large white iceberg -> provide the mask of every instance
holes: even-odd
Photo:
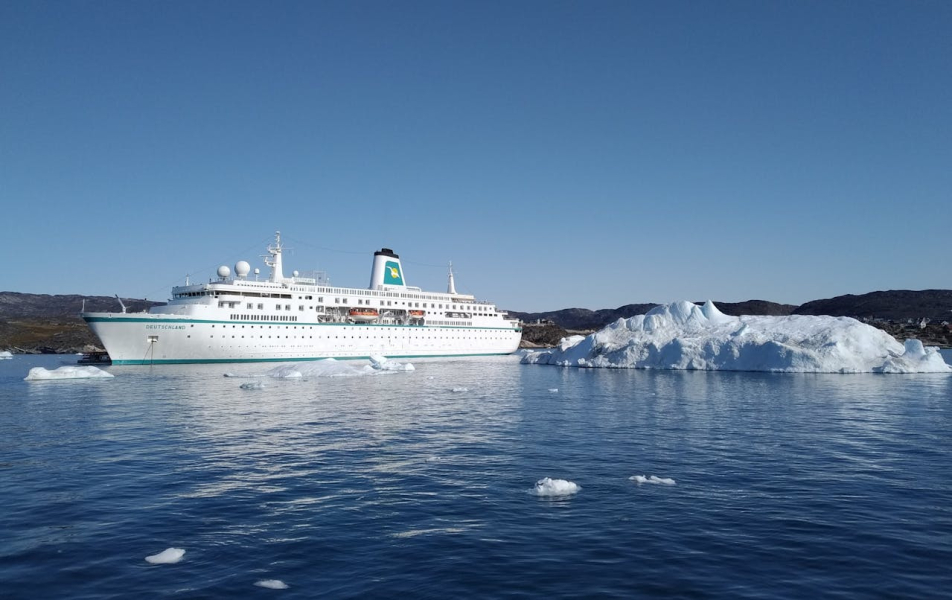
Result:
[[[563,339],[559,347],[525,355],[521,361],[525,364],[547,364],[563,366],[616,368],[841,373],[947,373],[952,371],[935,348],[926,348],[917,340],[908,340],[905,346],[883,331],[848,317],[802,316],[797,315],[782,317],[760,316],[731,317],[723,314],[709,300],[703,307],[683,301],[655,307],[645,315],[622,319],[589,336],[574,336]]]

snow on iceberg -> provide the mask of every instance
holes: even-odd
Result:
[[[0,360],[5,360],[12,359],[13,357],[12,353],[9,351],[0,351]]]
[[[23,380],[27,381],[54,380],[101,378],[114,378],[112,374],[93,366],[63,366],[53,370],[49,370],[42,367],[37,367],[31,368],[28,374]]]
[[[553,479],[546,477],[536,482],[534,489],[534,493],[539,496],[550,497],[571,495],[576,493],[582,488],[574,482],[561,479]]]
[[[145,560],[151,564],[173,564],[179,562],[185,554],[185,550],[178,548],[169,548],[162,552],[154,555],[147,556]]]
[[[565,337],[557,348],[525,355],[522,363],[584,367],[700,370],[839,373],[948,373],[952,371],[935,348],[924,348],[918,340],[907,340],[905,347],[883,331],[848,317],[807,316],[795,315],[783,317],[761,316],[732,317],[723,314],[709,301],[702,306],[683,301],[657,307],[645,314],[617,321],[592,335]]]

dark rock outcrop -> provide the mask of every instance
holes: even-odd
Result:
[[[509,311],[510,315],[518,317],[525,323],[532,323],[540,320],[549,321],[568,330],[598,330],[620,318],[625,319],[646,313],[658,305],[652,302],[643,304],[631,304],[612,309],[591,310],[578,308],[565,309],[557,311],[534,313],[528,313]],[[713,302],[723,313],[734,316],[747,315],[766,315],[781,316],[791,314],[796,306],[760,300],[749,300],[737,303]]]
[[[0,292],[0,350],[11,350],[21,353],[73,353],[87,351],[92,347],[101,349],[102,343],[79,316],[85,298],[86,311],[117,311],[121,308],[115,297],[68,295],[52,295]],[[141,312],[159,303],[146,300],[123,298],[128,312]]]
[[[793,314],[811,315],[847,316],[859,319],[878,319],[897,322],[911,319],[918,321],[924,318],[935,321],[952,321],[952,290],[891,290],[873,292],[860,295],[845,295],[823,300],[815,300],[804,304],[795,310]]]

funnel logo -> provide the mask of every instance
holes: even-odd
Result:
[[[399,262],[387,261],[384,268],[384,284],[398,285],[402,285],[404,284],[400,270]]]

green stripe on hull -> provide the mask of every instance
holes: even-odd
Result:
[[[324,360],[330,358],[337,360],[369,360],[371,356],[334,356],[330,357],[271,358],[249,359],[168,359],[146,360],[113,360],[111,365],[142,365],[165,364],[210,364],[233,363],[276,362],[295,362]],[[512,351],[507,353],[484,353],[462,354],[432,355],[383,355],[388,359],[437,358],[471,357],[484,356],[505,356],[513,354]]]
[[[113,317],[83,317],[87,323],[99,322],[106,323],[140,323],[163,324],[215,324],[284,326],[289,327],[303,327],[307,326],[326,327],[338,326],[343,327],[389,327],[427,329],[457,329],[506,331],[521,332],[522,328],[498,327],[466,326],[421,325],[380,324],[370,323],[329,323],[307,322],[257,321],[237,321],[186,319],[165,319]]]

